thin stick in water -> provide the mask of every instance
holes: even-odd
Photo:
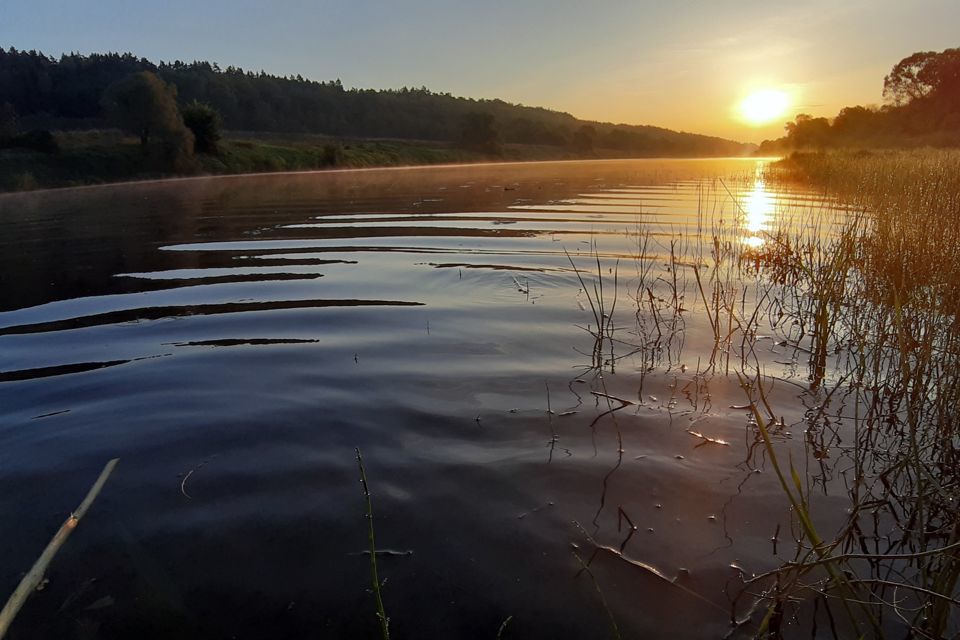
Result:
[[[80,505],[65,521],[46,547],[41,555],[30,570],[24,577],[5,605],[0,614],[0,640],[5,636],[11,624],[31,593],[38,587],[55,555],[79,523],[101,491],[104,485],[120,459],[112,459],[106,465]]]
[[[389,619],[386,614],[381,595],[381,583],[378,577],[377,562],[377,553],[375,539],[372,502],[360,449],[355,448],[362,488],[366,502],[366,515],[369,525],[368,533],[371,576],[371,581],[377,609],[377,616],[380,622],[381,634],[384,640],[389,640]]]

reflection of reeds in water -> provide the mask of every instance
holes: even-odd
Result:
[[[957,506],[960,484],[960,302],[960,153],[933,152],[860,156],[798,156],[763,179],[792,180],[797,172],[849,205],[839,212],[814,203],[799,218],[769,230],[750,229],[756,241],[743,243],[740,222],[717,214],[717,200],[733,199],[743,219],[749,217],[736,193],[757,193],[751,182],[701,185],[699,241],[681,245],[671,233],[670,246],[651,247],[651,234],[638,232],[637,332],[653,366],[678,362],[677,354],[660,360],[664,340],[682,347],[683,313],[707,319],[712,336],[712,352],[703,355],[709,374],[741,374],[750,400],[758,439],[775,469],[794,518],[795,557],[777,570],[747,579],[742,597],[751,594],[761,615],[758,635],[783,636],[788,618],[835,637],[902,635],[939,638],[956,632],[957,583],[960,576],[960,511]],[[764,393],[766,360],[756,350],[763,333],[775,334],[775,347],[808,364],[810,406],[802,423],[808,461],[784,460],[770,434],[777,414]],[[840,528],[824,530],[817,512],[817,493],[833,493],[844,490],[849,508]],[[665,275],[658,275],[648,257],[657,252],[669,256]]]

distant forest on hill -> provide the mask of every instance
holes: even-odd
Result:
[[[340,137],[385,138],[454,142],[460,140],[464,122],[478,113],[491,117],[500,142],[565,147],[589,151],[595,148],[615,150],[620,155],[649,156],[667,155],[692,156],[744,155],[755,147],[715,137],[673,131],[653,126],[618,125],[580,120],[567,113],[507,103],[501,100],[474,100],[431,91],[425,88],[392,90],[346,89],[339,80],[319,82],[297,76],[283,77],[200,61],[156,63],[130,54],[66,54],[57,59],[38,52],[0,48],[0,105],[10,104],[21,124],[33,128],[70,130],[105,127],[103,97],[109,87],[136,72],[149,71],[175,86],[180,106],[196,101],[212,106],[219,114],[226,130],[321,134]]]
[[[807,114],[798,114],[794,121],[786,124],[786,136],[775,140],[766,140],[760,145],[759,153],[772,155],[792,150],[842,148],[941,146],[946,147],[960,147],[960,47],[937,52],[917,52],[899,61],[884,79],[883,92],[885,104],[881,106],[853,106],[842,109],[835,118],[813,117]]]

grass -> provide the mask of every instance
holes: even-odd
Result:
[[[794,155],[779,167],[785,179],[811,182],[864,212],[863,219],[845,229],[841,240],[830,244],[826,278],[817,271],[799,277],[813,291],[814,341],[825,346],[814,351],[813,367],[824,368],[824,353],[829,353],[840,379],[822,396],[828,400],[813,421],[812,453],[834,449],[843,455],[828,467],[816,465],[814,476],[851,464],[847,489],[850,516],[829,544],[831,561],[819,565],[841,567],[876,620],[901,620],[916,637],[944,637],[955,630],[959,570],[960,514],[955,505],[960,483],[958,440],[960,433],[960,361],[957,289],[960,278],[960,153],[939,151],[891,153]],[[829,306],[829,319],[816,318],[823,305]],[[796,574],[806,564],[802,561],[787,571]],[[861,624],[865,615],[857,615],[852,623]]]
[[[264,136],[237,133],[222,140],[218,155],[196,155],[192,175],[205,175],[314,170],[319,169],[431,164],[481,161],[488,158],[440,143],[390,140],[336,140],[322,137]],[[51,154],[21,149],[0,150],[0,190],[11,191],[53,187],[64,187],[166,177],[172,174],[142,152],[136,140],[124,137],[115,131],[84,131],[57,134],[60,152]]]
[[[377,553],[375,538],[375,530],[373,518],[372,500],[362,456],[359,448],[356,448],[356,455],[360,476],[361,485],[366,505],[366,517],[368,521],[368,536],[371,579],[371,586],[375,601],[377,618],[383,640],[389,640],[389,620],[384,607],[382,596],[382,584],[378,576]]]
[[[730,616],[738,630],[750,618],[758,638],[814,633],[814,637],[953,637],[960,627],[960,508],[960,241],[960,151],[920,151],[795,155],[760,176],[742,176],[729,186],[718,179],[701,183],[699,236],[692,241],[672,233],[637,232],[636,347],[646,360],[640,375],[656,366],[675,367],[692,315],[708,322],[713,344],[696,375],[739,375],[748,398],[758,449],[775,472],[792,518],[793,555],[774,571],[746,578]],[[762,232],[759,247],[742,244],[745,195],[755,183],[798,183],[821,190],[825,200],[806,205],[799,220]],[[807,370],[808,412],[798,424],[786,425],[764,391],[772,382],[757,346],[761,334],[770,335]],[[781,431],[803,432],[804,460],[791,459],[782,448]],[[846,503],[845,515],[821,512],[821,495],[841,495]],[[660,275],[648,255],[669,256]],[[742,219],[730,220],[731,200]]]
[[[566,147],[516,144],[504,144],[500,155],[491,155],[462,149],[449,142],[388,139],[344,139],[312,134],[293,134],[250,132],[226,132],[216,155],[195,155],[193,169],[187,173],[174,174],[142,152],[137,141],[114,130],[56,132],[55,136],[60,152],[45,153],[23,149],[0,149],[0,191],[19,191],[59,187],[67,187],[169,177],[176,175],[214,175],[313,170],[336,168],[356,168],[506,161],[564,160],[588,157],[623,157],[623,152],[607,149],[584,155]]]

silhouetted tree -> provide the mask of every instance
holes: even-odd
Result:
[[[0,104],[0,140],[11,138],[17,134],[18,128],[18,118],[14,107],[9,103]]]
[[[193,135],[185,126],[176,105],[176,88],[163,82],[155,73],[143,71],[128,76],[108,89],[104,99],[104,106],[110,120],[123,130],[139,136],[141,146],[146,150],[152,139],[159,141],[159,147],[165,167],[178,171],[189,169],[193,152]]]
[[[914,53],[897,63],[885,78],[883,94],[886,99],[895,105],[904,105],[937,94],[950,94],[957,97],[960,90],[960,48],[945,50],[939,53],[930,51]]]
[[[931,62],[936,58],[937,54],[929,51],[915,53],[898,62],[884,80],[883,94],[885,99],[895,105],[902,105],[925,96],[933,89],[927,69]]]
[[[113,85],[108,89],[104,98],[104,105],[108,118],[120,129],[139,136],[141,145],[145,147],[149,144],[151,136],[165,134],[176,131],[184,127],[176,102],[176,89],[171,85],[165,84],[155,73],[144,71],[130,75]]]
[[[342,147],[338,144],[325,144],[320,159],[321,166],[335,166],[341,163],[343,159],[343,152]]]
[[[852,142],[858,141],[876,134],[882,127],[883,116],[877,109],[861,106],[846,107],[841,110],[832,123],[832,135]]]
[[[58,58],[11,48],[0,51],[0,103],[9,102],[21,117],[46,128],[87,128],[103,126],[103,101],[109,87],[134,73],[150,72],[176,87],[181,108],[194,100],[211,105],[220,115],[225,129],[320,133],[339,136],[384,137],[461,142],[463,121],[470,112],[484,112],[493,117],[498,136],[489,150],[499,151],[499,141],[560,146],[570,146],[575,129],[585,123],[570,114],[495,100],[472,100],[417,87],[392,90],[346,89],[339,80],[319,82],[297,77],[283,77],[227,66],[224,70],[207,61],[155,63],[131,54],[66,54]],[[627,149],[644,155],[677,153],[711,155],[732,155],[746,151],[744,145],[717,138],[687,134],[649,126],[619,125],[615,127],[632,134]],[[595,147],[604,147],[614,124],[588,123],[596,129]]]
[[[787,131],[787,137],[794,148],[822,148],[827,145],[830,139],[830,122],[825,118],[821,117],[815,118],[807,114],[798,114],[793,122],[788,122],[785,127]]]
[[[183,123],[193,133],[195,151],[215,155],[218,151],[218,143],[221,138],[221,121],[219,113],[209,105],[194,100],[182,110]]]
[[[461,124],[461,143],[464,148],[491,154],[500,154],[502,150],[499,143],[499,135],[494,125],[495,121],[494,115],[484,112],[469,112],[463,118]]]
[[[575,132],[571,141],[573,148],[580,153],[589,153],[593,152],[594,146],[594,139],[596,136],[596,130],[593,126],[587,125],[581,125]]]
[[[56,139],[50,131],[41,129],[36,129],[8,138],[4,141],[0,140],[0,144],[4,146],[24,149],[28,149],[45,153],[57,153],[60,149],[59,144]]]

